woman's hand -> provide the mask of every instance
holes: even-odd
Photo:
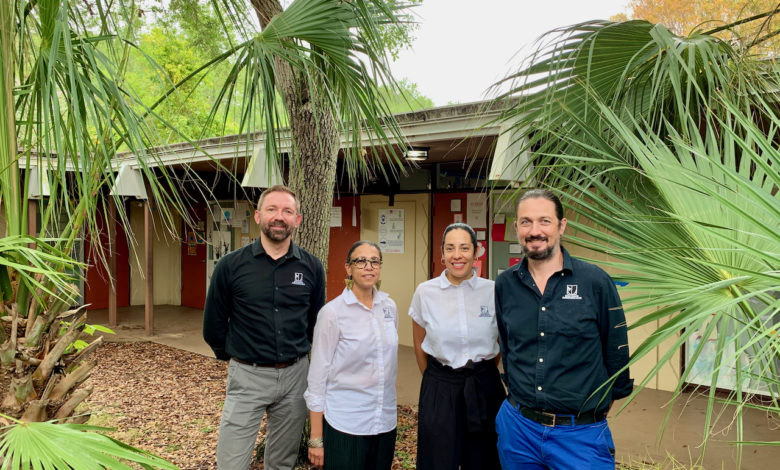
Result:
[[[324,464],[324,448],[322,447],[317,448],[309,447],[308,450],[308,457],[310,461],[314,466],[318,467],[322,467]]]
[[[308,457],[311,463],[317,467],[322,467],[324,463],[323,434],[323,412],[310,411],[310,423],[311,427],[310,434],[310,438],[308,442]]]

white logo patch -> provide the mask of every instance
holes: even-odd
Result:
[[[298,272],[294,272],[294,280],[291,284],[296,285],[304,286],[305,284],[303,280],[303,273]]]
[[[383,309],[384,319],[388,320],[389,319],[393,319],[392,310],[390,307],[384,307]]]
[[[578,285],[574,284],[575,285],[567,285],[566,288],[566,293],[562,298],[562,299],[569,300],[580,300],[583,298],[582,297],[578,295]]]

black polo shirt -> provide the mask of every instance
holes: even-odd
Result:
[[[276,261],[266,254],[259,239],[254,243],[225,255],[216,266],[211,279],[204,309],[203,339],[210,345],[218,359],[226,360],[233,357],[249,362],[270,364],[290,361],[309,352],[317,314],[325,301],[325,283],[323,267],[319,259],[293,243],[287,253]]]
[[[630,395],[633,385],[628,370],[623,371],[610,388],[599,388],[615,373],[628,363],[629,357],[626,322],[621,302],[613,281],[600,267],[571,257],[563,247],[563,269],[549,278],[542,296],[528,269],[527,259],[504,272],[497,278],[495,288],[496,314],[503,362],[509,394],[521,406],[559,413],[583,414],[606,410],[613,399],[619,399]]]

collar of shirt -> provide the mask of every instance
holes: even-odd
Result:
[[[514,266],[514,275],[520,279],[524,278],[526,276],[530,276],[530,273],[528,269],[528,258],[524,257],[521,262]],[[565,272],[571,274],[573,273],[573,270],[571,257],[567,250],[561,245],[561,249],[563,256],[563,268],[560,272]]]
[[[345,288],[343,292],[344,302],[348,305],[352,305],[357,304],[367,310],[371,310],[360,302],[352,291],[353,290]],[[379,291],[374,287],[373,290],[374,294],[373,301],[374,305],[383,303],[385,299],[389,298],[389,294]]]
[[[287,254],[284,255],[284,258],[288,258],[292,256],[297,259],[301,259],[300,249],[295,243],[291,241]],[[252,246],[252,254],[256,257],[262,254],[265,254],[266,252],[261,242],[261,238],[259,236],[255,241]]]
[[[445,268],[439,277],[440,282],[440,286],[443,290],[451,286],[456,287],[459,285],[454,284],[448,279],[446,275],[447,272]],[[465,284],[472,288],[476,287],[475,283],[477,282],[476,277],[477,279],[476,272],[472,269],[472,275],[469,279],[462,281],[460,285]]]

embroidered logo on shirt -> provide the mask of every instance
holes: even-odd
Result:
[[[384,307],[383,309],[384,319],[393,319],[392,310],[390,307]]]
[[[298,285],[303,286],[305,285],[303,279],[303,273],[298,272],[294,272],[294,281],[291,283],[294,285]]]
[[[480,312],[479,317],[485,317],[490,318],[491,316],[490,312],[489,311],[488,306],[484,305],[483,305],[481,306],[480,307]]]
[[[574,284],[575,285],[567,285],[566,288],[566,293],[562,298],[562,299],[571,300],[580,300],[583,298],[582,297],[578,295],[578,285]]]

